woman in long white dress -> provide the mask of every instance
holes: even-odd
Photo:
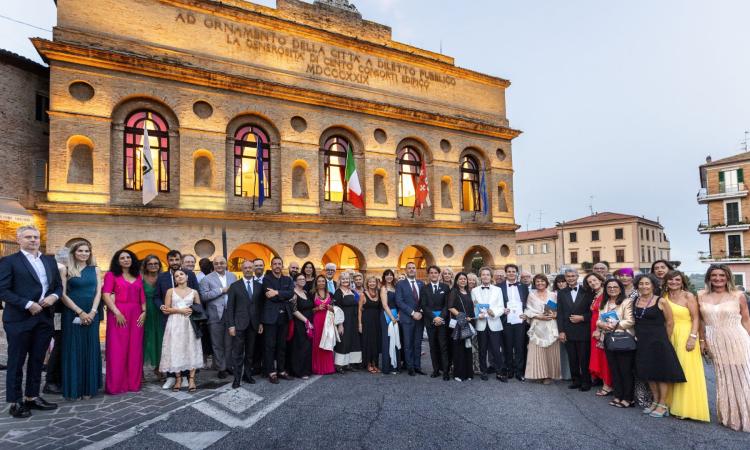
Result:
[[[555,310],[546,306],[551,299],[556,304],[556,293],[548,291],[549,283],[545,275],[535,275],[532,284],[535,288],[529,292],[526,309],[524,313],[531,326],[528,332],[529,340],[527,362],[525,370],[525,379],[540,380],[545,384],[551,384],[553,380],[561,379],[560,354]]]
[[[164,313],[169,315],[165,328],[159,371],[164,372],[172,372],[176,374],[176,381],[173,390],[180,391],[182,377],[187,371],[189,378],[189,384],[188,391],[193,393],[196,389],[195,380],[196,369],[203,367],[203,358],[201,341],[195,334],[190,318],[192,311],[191,307],[193,303],[200,304],[200,299],[198,293],[187,286],[188,276],[183,270],[176,270],[174,274],[175,287],[168,290],[165,296],[165,306]]]

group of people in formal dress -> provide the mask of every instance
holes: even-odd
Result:
[[[426,375],[422,368],[422,341],[426,334],[431,360],[431,377],[465,382],[477,376],[485,382],[492,376],[504,384],[513,379],[550,384],[559,379],[571,379],[570,388],[588,391],[597,384],[596,394],[618,409],[639,406],[652,418],[673,417],[710,421],[703,355],[715,365],[718,420],[734,430],[750,431],[750,316],[744,295],[734,287],[730,270],[724,265],[711,266],[705,276],[705,289],[695,296],[684,273],[674,270],[667,261],[657,261],[649,274],[637,274],[624,267],[611,274],[602,262],[581,279],[575,268],[565,268],[551,281],[547,275],[521,273],[513,263],[497,269],[482,266],[476,274],[428,266],[425,280],[417,279],[417,265],[407,262],[404,273],[388,269],[378,276],[342,271],[330,262],[319,275],[313,262],[285,264],[274,256],[267,271],[264,259],[242,261],[240,277],[229,271],[224,256],[201,260],[196,273],[196,257],[173,250],[166,254],[167,268],[155,254],[139,260],[129,249],[116,251],[104,276],[95,262],[90,242],[76,241],[56,260],[39,252],[40,234],[32,225],[16,230],[21,251],[0,260],[0,298],[5,304],[3,320],[8,342],[6,395],[12,417],[29,417],[32,409],[49,410],[57,407],[40,396],[42,367],[53,335],[55,344],[48,358],[47,383],[69,400],[96,396],[102,387],[110,395],[140,390],[145,366],[150,366],[166,389],[196,391],[196,374],[207,367],[208,355],[219,378],[233,377],[232,388],[253,382],[259,373],[274,385],[282,380],[362,370],[375,374]],[[105,376],[103,377],[98,328],[106,316]],[[50,380],[50,366],[60,364],[60,380]],[[25,360],[26,384],[22,386]]]

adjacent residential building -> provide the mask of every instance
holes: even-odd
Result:
[[[49,141],[49,119],[47,112],[49,105],[49,68],[11,52],[0,49],[0,98],[2,102],[0,113],[0,129],[4,135],[0,145],[0,153],[3,162],[0,166],[0,257],[18,251],[15,234],[15,229],[20,225],[34,223],[40,227],[44,227],[44,220],[36,208],[39,201],[44,199],[47,182],[47,168]]]
[[[642,272],[649,272],[652,262],[661,259],[670,260],[670,244],[663,227],[659,222],[637,216],[610,212],[604,212],[561,223],[557,227],[516,233],[517,262],[522,268],[535,273],[551,273],[544,270],[550,265],[552,273],[557,272],[562,265],[572,266],[582,272],[589,270],[592,265],[601,261],[606,261],[612,271],[624,267],[630,267]]]
[[[527,270],[534,274],[538,273],[549,274],[555,273],[562,264],[563,254],[561,246],[560,231],[556,228],[546,228],[521,232],[516,232],[516,252],[518,264],[521,270]]]
[[[707,205],[707,216],[698,226],[698,231],[709,237],[709,252],[700,258],[707,263],[721,263],[729,265],[735,277],[734,281],[737,285],[746,286],[750,272],[750,252],[744,251],[748,244],[750,225],[750,202],[748,202],[748,189],[744,182],[744,171],[750,168],[750,152],[744,152],[737,155],[713,161],[710,156],[706,158],[706,163],[700,166],[699,171],[701,187],[696,198],[699,204]]]

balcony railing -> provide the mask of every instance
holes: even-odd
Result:
[[[719,188],[718,192],[710,194],[706,188],[701,188],[697,194],[697,199],[699,203],[717,199],[733,198],[746,196],[748,192],[747,188],[743,182],[735,184],[727,185],[724,183],[719,183]]]
[[[750,261],[750,254],[743,254],[739,252],[731,252],[727,255],[725,252],[721,252],[717,254],[703,254],[699,256],[699,259],[704,262],[734,261]]]
[[[746,216],[742,220],[736,219],[730,219],[725,223],[723,222],[711,223],[707,220],[702,220],[697,227],[698,231],[703,233],[712,232],[737,231],[742,231],[750,229],[750,221]]]

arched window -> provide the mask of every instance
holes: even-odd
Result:
[[[481,211],[481,202],[479,192],[479,166],[476,159],[470,155],[466,155],[462,157],[460,171],[461,175],[462,207],[462,211]]]
[[[398,162],[399,168],[398,177],[398,201],[399,206],[413,207],[415,202],[417,183],[420,175],[421,163],[420,153],[414,147],[406,146],[399,151],[398,156]]]
[[[323,147],[324,159],[324,181],[325,201],[341,202],[346,200],[345,178],[345,172],[347,152],[351,145],[347,139],[341,136],[332,136],[326,140]]]
[[[271,198],[270,144],[267,133],[258,127],[249,124],[240,127],[235,134],[234,139],[234,178],[235,182],[234,195],[241,197],[256,197],[259,193],[257,182],[258,165],[256,158],[259,140],[262,152],[264,197]]]
[[[124,139],[124,190],[142,190],[142,157],[144,126],[148,129],[150,147],[154,166],[158,165],[157,178],[157,184],[159,192],[169,192],[169,145],[168,126],[165,120],[157,113],[147,110],[139,110],[129,115],[125,120]]]

